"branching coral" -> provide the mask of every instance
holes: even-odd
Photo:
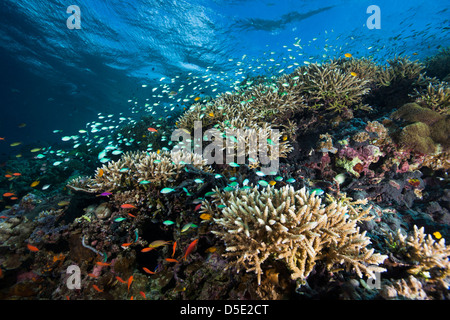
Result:
[[[304,281],[312,271],[317,261],[322,260],[329,269],[337,264],[342,265],[348,270],[353,269],[361,277],[364,273],[372,277],[376,271],[385,271],[379,265],[386,257],[367,248],[371,241],[364,232],[360,233],[356,224],[367,217],[370,208],[360,212],[350,219],[348,206],[335,202],[323,206],[320,198],[314,194],[307,192],[305,188],[296,191],[290,185],[277,190],[269,186],[260,191],[255,187],[249,190],[237,190],[226,194],[217,189],[212,202],[207,201],[203,202],[203,211],[213,215],[216,227],[213,233],[223,239],[226,245],[225,257],[231,258],[230,267],[243,268],[250,272],[256,272],[259,284],[264,271],[262,265],[269,257],[282,260],[292,272],[291,278]]]
[[[436,242],[430,234],[425,234],[423,227],[419,229],[415,224],[412,234],[404,235],[398,229],[397,234],[389,233],[386,242],[393,251],[401,257],[405,258],[411,265],[408,272],[412,274],[424,277],[430,281],[438,281],[447,288],[449,287],[448,279],[445,279],[450,276],[450,263],[449,259],[450,253],[450,248],[445,245],[445,239],[443,238]]]
[[[167,151],[159,152],[130,152],[124,153],[120,159],[114,162],[110,162],[97,169],[95,177],[87,182],[87,187],[91,192],[118,191],[123,191],[138,188],[147,184],[152,183],[159,186],[168,181],[172,181],[177,178],[186,163],[191,164],[206,171],[211,171],[210,167],[206,165],[206,160],[199,155],[180,149],[181,150],[169,152]]]
[[[447,82],[440,82],[436,83],[428,82],[428,86],[423,90],[419,90],[415,89],[413,94],[411,96],[415,98],[416,102],[429,108],[432,110],[442,114],[450,114],[450,87]]]
[[[280,92],[275,84],[267,85],[259,85],[244,91],[239,91],[232,94],[222,94],[213,101],[206,104],[196,103],[177,120],[177,127],[192,130],[194,127],[194,121],[202,121],[202,128],[208,128],[215,124],[219,124],[237,118],[245,119],[249,123],[260,125],[267,122],[279,121],[282,119],[288,118],[298,104],[302,101],[301,97],[296,96],[289,92]]]
[[[395,57],[394,59],[388,60],[389,67],[380,68],[378,72],[377,81],[380,86],[390,86],[401,81],[409,80],[411,81],[418,80],[424,67],[425,66],[417,61],[411,61],[406,57]]]
[[[286,157],[288,153],[292,151],[292,148],[289,143],[278,130],[273,130],[271,126],[267,123],[263,123],[263,126],[258,126],[253,123],[248,123],[243,119],[236,118],[225,122],[218,126],[220,131],[225,139],[223,150],[227,150],[228,153],[237,155],[239,157],[254,154],[255,159],[258,156],[267,156],[268,160],[275,160],[281,157]]]
[[[350,72],[346,72],[340,69],[336,61],[320,66],[316,64],[311,64],[305,73],[302,68],[297,69],[292,75],[293,78],[298,78],[298,87],[304,95],[307,105],[311,108],[315,109],[320,108],[329,111],[334,111],[341,112],[346,111],[352,106],[362,108],[366,107],[361,104],[363,98],[370,90],[368,80],[362,79],[354,75]]]

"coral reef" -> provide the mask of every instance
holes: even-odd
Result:
[[[0,169],[3,198],[0,219],[0,299],[13,299],[357,299],[449,299],[449,250],[445,243],[450,237],[449,145],[448,84],[437,67],[448,56],[448,50],[423,63],[396,56],[383,66],[369,59],[340,58],[319,64],[309,64],[277,77],[248,76],[235,91],[194,101],[177,119],[145,116],[114,131],[117,146],[90,146],[82,143],[74,150],[46,154],[49,159],[13,159]],[[81,289],[71,290],[66,286],[67,268],[75,264],[81,269]],[[264,173],[261,155],[255,149],[280,162],[277,172]],[[205,156],[208,147],[198,142],[224,142],[214,153],[214,160],[228,160],[209,164]],[[175,128],[191,137],[176,147],[167,139]],[[381,275],[381,289],[372,289],[362,277],[375,277]],[[195,121],[202,122],[202,135],[195,136]],[[44,188],[30,187],[37,177]],[[264,149],[255,148],[254,142],[264,142]],[[241,159],[229,161],[229,153]],[[412,230],[407,236],[400,230]]]

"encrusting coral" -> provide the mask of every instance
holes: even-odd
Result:
[[[446,151],[450,145],[449,142],[450,129],[448,116],[444,115],[425,107],[422,107],[415,103],[408,103],[399,108],[398,110],[391,114],[391,119],[401,119],[407,123],[409,123],[402,129],[398,135],[398,141],[401,147],[408,148],[424,154],[435,154],[438,150]]]
[[[371,240],[356,226],[359,221],[366,219],[370,209],[358,211],[338,202],[332,202],[327,205],[322,204],[321,198],[303,188],[295,191],[291,185],[278,189],[269,186],[261,191],[256,188],[223,193],[217,189],[212,202],[204,200],[202,211],[212,215],[216,226],[213,233],[223,239],[226,245],[225,257],[232,258],[229,267],[236,267],[238,271],[243,268],[250,272],[256,272],[259,284],[263,273],[263,264],[269,257],[283,261],[292,272],[291,278],[304,282],[313,269],[317,261],[323,261],[329,269],[336,265],[343,265],[345,269],[355,271],[360,278],[364,274],[373,277],[375,272],[381,272],[386,270],[378,266],[387,258],[367,248]]]

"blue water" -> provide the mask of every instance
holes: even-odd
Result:
[[[124,115],[136,120],[147,112],[146,103],[154,107],[151,111],[165,116],[191,103],[176,100],[190,95],[209,94],[213,96],[229,90],[248,75],[262,74],[272,75],[295,70],[291,63],[318,62],[350,52],[356,57],[370,57],[382,63],[397,54],[408,55],[420,59],[437,53],[440,47],[448,46],[450,38],[448,32],[450,13],[444,1],[302,1],[298,0],[238,1],[223,0],[195,1],[146,1],[142,0],[110,1],[77,0],[72,3],[64,1],[5,0],[0,7],[0,57],[1,71],[0,84],[1,100],[0,133],[0,153],[3,161],[19,152],[9,144],[19,140],[23,146],[47,146],[60,141],[62,135],[77,134],[78,130],[86,128],[86,124],[97,120],[98,114],[113,115],[112,120]],[[78,5],[81,13],[81,29],[69,29],[65,23],[70,16],[65,10],[71,4]],[[369,15],[366,10],[373,3],[381,10],[381,29],[370,29],[365,25]],[[175,99],[166,93],[161,93],[164,83],[168,91],[184,89]],[[62,134],[52,133],[57,130],[63,130]]]

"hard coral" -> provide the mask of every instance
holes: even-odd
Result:
[[[298,86],[305,98],[307,104],[309,108],[320,109],[330,112],[342,112],[347,111],[350,107],[361,108],[366,107],[361,104],[363,98],[370,90],[368,80],[362,79],[340,69],[336,61],[320,66],[316,64],[311,64],[306,73],[301,67],[293,72],[292,77],[298,77]]]
[[[206,200],[203,204],[203,211],[213,215],[216,226],[213,233],[223,239],[226,245],[225,257],[232,258],[229,267],[236,267],[238,271],[242,268],[256,273],[260,284],[263,273],[263,263],[271,257],[283,261],[290,270],[292,279],[298,279],[302,282],[309,276],[317,261],[323,261],[329,269],[335,265],[343,265],[347,269],[354,269],[360,278],[364,273],[372,277],[375,271],[385,271],[377,265],[382,263],[386,257],[367,248],[371,241],[364,233],[360,233],[356,224],[367,217],[369,210],[360,211],[350,217],[348,206],[335,202],[325,205],[321,204],[321,198],[302,189],[297,191],[289,185],[278,190],[269,186],[261,191],[255,187],[249,190],[238,190],[226,193],[221,192],[217,189],[212,203]]]
[[[443,82],[435,83],[429,82],[427,87],[423,90],[419,90],[415,89],[414,94],[411,96],[416,99],[416,102],[427,107],[432,110],[442,114],[450,114],[450,87],[447,82],[441,81]]]
[[[448,278],[450,275],[450,263],[449,259],[450,253],[450,248],[445,245],[445,239],[443,238],[436,242],[430,234],[425,234],[423,227],[419,229],[415,224],[413,232],[407,235],[403,235],[398,228],[397,234],[389,233],[387,242],[390,248],[394,250],[396,254],[405,259],[411,266],[408,271],[409,273],[427,278],[430,281],[437,281],[447,288],[449,287]]]
[[[108,163],[97,169],[97,172],[94,178],[87,182],[89,190],[93,192],[114,191],[124,191],[133,189],[144,188],[146,183],[152,183],[159,186],[168,181],[175,179],[187,162],[192,165],[207,171],[211,169],[206,165],[206,161],[199,155],[181,149],[176,151],[169,152],[165,151],[159,153],[155,152],[130,152],[124,153],[118,161]]]

